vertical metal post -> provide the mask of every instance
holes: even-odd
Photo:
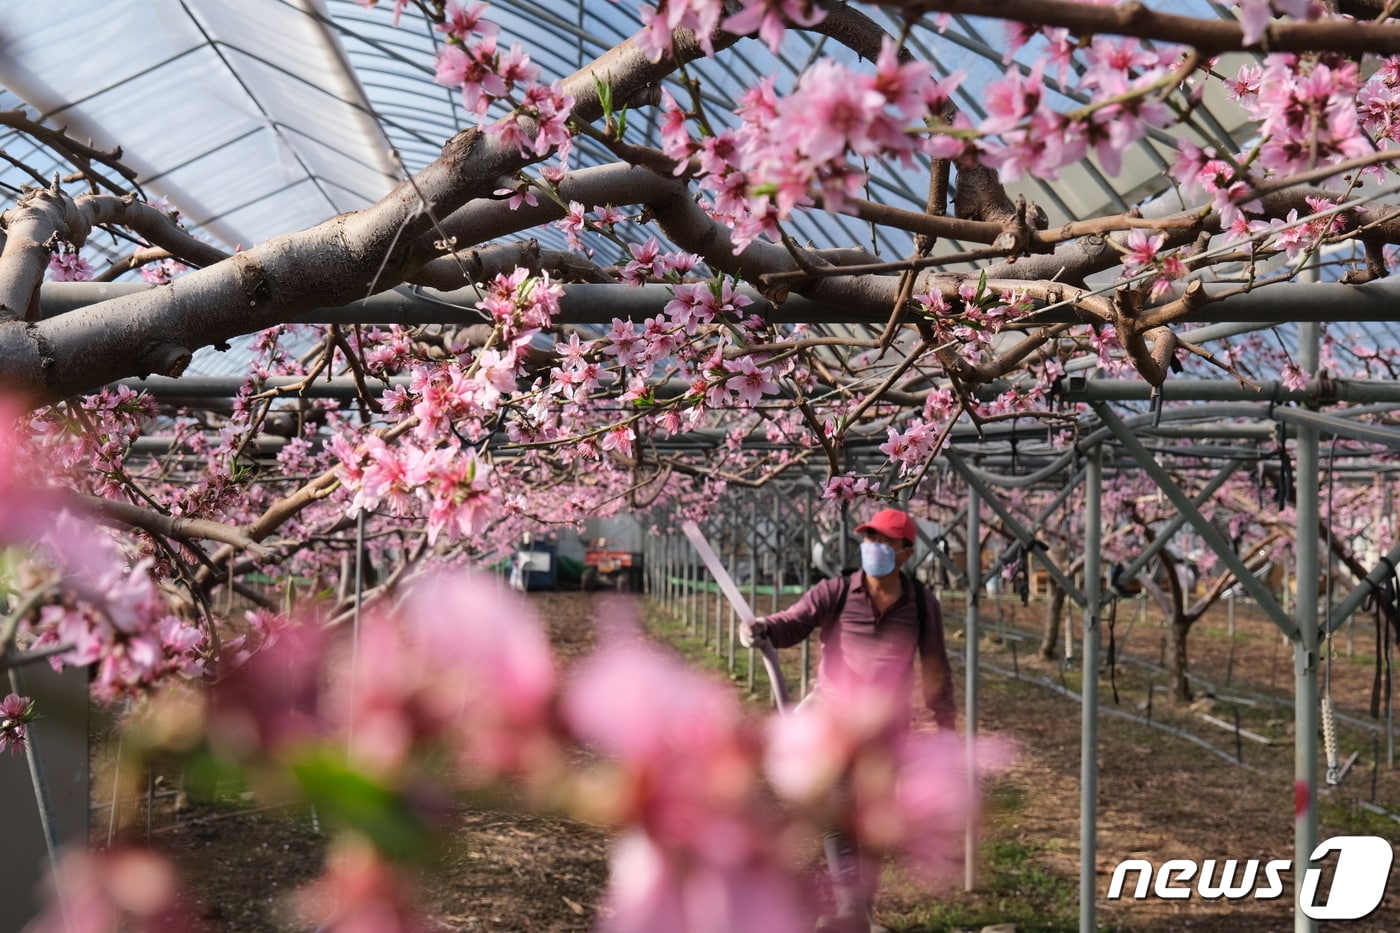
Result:
[[[1080,841],[1080,933],[1095,933],[1096,892],[1097,750],[1099,640],[1099,620],[1102,578],[1101,563],[1102,530],[1101,513],[1102,467],[1102,445],[1090,451],[1085,479],[1085,559],[1084,584],[1085,606],[1082,643],[1082,707]]]
[[[678,610],[677,606],[679,595],[676,567],[680,538],[672,532],[668,532],[665,540],[666,544],[666,559],[665,563],[666,579],[665,583],[669,613],[674,618],[678,616]]]
[[[721,622],[722,614],[721,597],[716,585],[713,589],[713,602],[712,606],[714,627],[713,650],[718,655],[721,650]],[[713,539],[723,547],[722,529],[711,529],[714,534]],[[713,581],[707,578],[707,588],[713,585]],[[708,595],[711,590],[706,590]]]
[[[26,728],[25,754],[35,798],[40,826],[46,849],[50,871],[56,875],[58,867],[58,854],[60,842],[43,761],[37,743],[36,728],[31,724]],[[22,669],[13,666],[9,671],[9,680],[11,691],[19,696],[27,696],[29,692],[24,682]],[[113,806],[117,802],[114,795]]]
[[[669,565],[671,598],[674,616],[679,623],[683,618],[683,608],[684,588],[682,578],[682,568],[681,559],[682,549],[687,543],[683,536],[672,533]]]
[[[665,598],[661,588],[663,579],[661,569],[663,557],[662,550],[662,542],[660,536],[651,535],[646,539],[650,542],[651,552],[651,558],[648,562],[650,567],[649,576],[649,594],[655,601]]]
[[[353,590],[354,602],[352,618],[352,653],[350,669],[350,688],[352,697],[357,693],[358,668],[362,626],[363,586],[366,574],[366,556],[365,537],[366,523],[365,510],[361,509],[357,514],[356,525],[356,550],[354,564],[354,577]],[[347,750],[353,753],[356,731],[352,729],[347,731]],[[228,583],[232,589],[232,578]],[[499,574],[496,579],[499,585]]]
[[[650,595],[653,602],[657,604],[664,610],[666,605],[665,576],[664,565],[666,554],[666,539],[664,535],[658,534],[653,537],[653,558],[650,562],[652,568],[651,573],[652,582]]]
[[[811,487],[807,487],[805,493],[803,535],[803,550],[801,566],[801,581],[804,592],[812,586],[811,576],[813,544],[812,540],[814,495]],[[799,690],[799,698],[806,696],[809,689],[811,658],[811,638],[802,641],[800,652],[801,668]]]
[[[974,799],[979,792],[976,743],[978,727],[978,677],[980,629],[978,616],[981,579],[980,566],[980,499],[976,489],[969,489],[965,559],[967,580],[965,614],[965,731],[969,794]],[[965,835],[965,891],[976,891],[979,862],[979,847],[976,822],[970,813]]]
[[[697,573],[696,580],[696,589],[698,601],[699,633],[701,643],[707,650],[710,646],[710,620],[711,610],[710,597],[708,589],[708,574]],[[707,539],[710,538],[710,528],[705,529]]]
[[[737,610],[730,604],[727,615],[728,619],[726,645],[727,671],[732,676],[737,666],[736,650],[737,632]],[[727,568],[732,576],[738,565],[740,530],[736,521],[730,516],[727,521],[727,529],[730,546]]]
[[[664,608],[666,598],[665,581],[666,538],[657,534],[653,543],[655,557],[653,571],[653,598],[659,601]]]
[[[650,536],[643,532],[641,540],[641,559],[643,564],[642,568],[641,581],[644,595],[650,595],[654,592],[653,579],[653,567],[654,563]],[[601,573],[599,582],[601,586]]]
[[[673,540],[669,533],[662,536],[658,542],[660,552],[659,581],[659,590],[663,606],[669,614],[671,607],[672,590],[671,585],[670,562]]]
[[[1319,598],[1319,432],[1315,427],[1299,424],[1296,436],[1296,586],[1296,623],[1299,637],[1293,642],[1295,671],[1295,834],[1294,879],[1302,879],[1311,864],[1311,855],[1318,842],[1318,808],[1317,804],[1319,704],[1317,677],[1319,640],[1318,602]],[[1305,372],[1317,373],[1319,353],[1319,325],[1299,323],[1299,362]],[[1295,933],[1313,933],[1317,928],[1316,922],[1295,908],[1294,923]],[[1302,886],[1295,884],[1295,907]]]
[[[694,575],[695,561],[693,555],[693,550],[688,541],[682,552],[685,556],[682,575],[684,583],[684,615],[687,632],[693,637],[696,632],[696,616],[695,612],[696,604],[694,581]]]
[[[749,537],[750,565],[749,596],[748,602],[751,609],[757,606],[757,592],[760,569],[759,548],[759,512],[757,508],[757,490],[749,495],[750,533]],[[746,685],[749,693],[753,693],[756,686],[755,658],[756,650],[753,646],[746,650],[747,661]]]
[[[774,566],[773,587],[770,603],[770,612],[776,612],[780,609],[779,599],[781,590],[784,583],[785,557],[786,548],[783,534],[782,511],[782,503],[779,489],[775,484],[772,497],[773,504],[772,515]]]

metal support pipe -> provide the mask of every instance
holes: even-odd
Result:
[[[759,514],[757,507],[757,491],[753,491],[746,496],[749,500],[747,510],[750,517],[750,542],[749,546],[750,570],[748,603],[751,608],[757,605],[757,592],[760,563]],[[754,693],[756,686],[756,648],[751,646],[746,650],[747,660],[746,685],[749,694]]]
[[[726,614],[728,619],[725,651],[727,672],[731,675],[735,672],[737,664],[737,612],[731,603]],[[729,556],[726,567],[732,577],[738,563],[740,536],[740,529],[731,514],[726,521],[726,532],[729,543]]]
[[[720,596],[720,590],[716,587],[714,593],[714,654],[720,653],[720,614],[725,610],[720,606],[724,601]],[[719,541],[717,536],[713,529],[705,536],[712,541]],[[708,579],[705,584],[708,588]],[[710,593],[707,587],[706,594]]]
[[[1385,426],[1362,423],[1350,419],[1299,408],[1277,408],[1274,413],[1275,420],[1298,427],[1307,424],[1317,433],[1324,433],[1365,443],[1379,445],[1394,449],[1400,449],[1400,431]]]
[[[1160,387],[1159,394],[1163,402],[1184,401],[1233,401],[1287,403],[1330,404],[1340,401],[1400,403],[1400,385],[1393,381],[1340,379],[1321,382],[1314,380],[1306,387],[1293,389],[1277,381],[1265,381],[1246,387],[1233,379],[1170,379]],[[1152,396],[1152,386],[1143,380],[1118,380],[1072,377],[1060,383],[1055,392],[1056,399],[1076,402],[1099,401],[1148,401]]]
[[[813,489],[809,485],[805,490],[805,501],[803,531],[803,553],[801,565],[801,581],[804,592],[811,587],[812,552],[813,548],[812,531],[814,496]],[[811,657],[811,638],[803,640],[801,647],[801,667],[799,689],[799,698],[804,698],[807,694],[809,686]]]
[[[1084,476],[1083,468],[1075,471],[1063,485],[1060,491],[1040,512],[1031,525],[1026,528],[1027,533],[1034,534],[1043,529],[1054,515],[1064,504],[1072,493],[1079,488]],[[999,556],[989,572],[995,573],[1014,552],[1015,546],[1011,545]]]
[[[689,635],[693,633],[691,609],[693,601],[693,593],[690,583],[690,563],[688,556],[691,545],[687,539],[682,538],[678,543],[678,547],[675,570],[677,575],[677,581],[680,621],[685,632]]]
[[[669,535],[659,535],[656,539],[656,547],[654,600],[659,604],[663,611],[669,613],[669,593],[667,567]]]
[[[722,654],[722,639],[723,599],[716,586],[713,592],[713,620],[714,624],[713,643],[713,651],[718,656]],[[723,529],[715,529],[708,537],[722,545],[723,541]]]
[[[642,568],[641,583],[644,595],[649,596],[654,592],[652,575],[654,563],[650,536],[643,533],[641,540],[641,550]]]
[[[684,607],[683,603],[684,591],[681,578],[681,567],[680,556],[683,543],[683,538],[668,531],[667,535],[668,549],[667,568],[668,604],[672,621],[678,624],[684,623]]]
[[[1379,592],[1392,576],[1395,567],[1400,565],[1400,544],[1396,544],[1386,555],[1348,595],[1332,608],[1321,634],[1329,634],[1341,625],[1359,608],[1369,595]]]
[[[693,637],[697,635],[698,609],[698,601],[696,569],[697,560],[692,546],[687,541],[685,572],[686,604],[686,621],[688,633]]]
[[[1320,524],[1319,469],[1319,432],[1313,424],[1298,424],[1296,446],[1297,479],[1296,524],[1296,608],[1297,634],[1293,641],[1295,668],[1295,791],[1294,796],[1295,834],[1294,879],[1302,879],[1311,864],[1311,855],[1318,842],[1318,761],[1319,701],[1317,683],[1319,644],[1318,604],[1319,598],[1319,528]],[[1316,373],[1319,354],[1319,328],[1314,323],[1299,325],[1299,360],[1306,372]],[[1295,885],[1294,933],[1314,933],[1317,923],[1295,907],[1302,885]]]
[[[1098,684],[1099,653],[1099,620],[1102,586],[1101,558],[1102,536],[1101,505],[1102,479],[1102,448],[1096,445],[1090,453],[1085,485],[1085,594],[1083,634],[1080,837],[1080,933],[1096,933],[1095,916],[1097,875],[1096,867]]]
[[[650,536],[652,557],[648,562],[650,566],[650,583],[649,592],[652,598],[659,601],[664,601],[663,582],[663,559],[662,542],[659,536]]]
[[[1122,571],[1123,579],[1130,580],[1145,567],[1149,560],[1167,545],[1186,522],[1187,518],[1185,513],[1179,513],[1157,531],[1157,535]],[[1198,509],[1206,504],[1236,470],[1245,465],[1246,461],[1237,459],[1229,462],[1191,501]],[[1117,591],[1111,591],[1110,598],[1117,598]]]
[[[950,464],[964,479],[971,489],[975,490],[999,516],[1009,531],[1013,534],[1028,548],[1035,552],[1038,559],[1050,574],[1076,604],[1081,606],[1085,605],[1085,597],[1065,572],[1052,562],[1042,548],[1035,547],[1038,543],[1033,533],[1024,527],[1012,512],[997,498],[994,490],[967,464],[962,455],[947,449],[943,454]]]
[[[1210,521],[1206,519],[1122,420],[1104,402],[1091,402],[1092,406],[1102,422],[1109,428],[1125,451],[1129,453],[1157,486],[1187,518],[1204,543],[1209,546],[1283,633],[1291,638],[1297,638],[1297,628],[1268,589],[1235,553],[1232,545]]]
[[[681,605],[682,591],[680,583],[680,564],[679,560],[680,550],[683,543],[682,537],[673,533],[668,533],[668,541],[667,578],[670,608],[673,618],[680,620],[682,613]]]
[[[44,839],[50,872],[57,875],[61,841],[58,834],[48,780],[45,773],[44,764],[37,742],[37,731],[32,723],[26,729],[25,754],[35,798],[41,831]],[[18,696],[26,696],[30,693],[25,684],[23,669],[19,667],[11,667],[8,672],[11,691]],[[60,891],[60,906],[64,909],[66,918],[66,902]]]
[[[976,490],[969,490],[967,506],[967,542],[965,548],[965,574],[967,582],[965,608],[965,730],[969,791],[973,798],[979,793],[976,744],[978,728],[979,647],[980,631],[978,614],[981,582],[980,517],[980,500]],[[970,815],[965,836],[965,891],[974,891],[977,884],[979,849],[976,821]]]
[[[672,566],[672,558],[674,546],[674,537],[668,533],[661,538],[661,550],[662,558],[660,571],[661,575],[661,591],[665,608],[668,616],[673,613],[674,605],[674,596]]]
[[[772,501],[773,505],[772,516],[773,525],[772,548],[774,556],[774,572],[772,597],[770,603],[770,612],[777,612],[780,607],[780,592],[784,584],[784,537],[781,532],[783,526],[782,519],[782,499],[778,488],[775,484],[772,488]]]

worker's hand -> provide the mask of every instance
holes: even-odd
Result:
[[[740,622],[738,633],[740,644],[746,648],[752,648],[767,640],[768,623],[760,617],[752,622]]]

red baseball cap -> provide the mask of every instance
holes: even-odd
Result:
[[[879,511],[866,522],[855,529],[857,535],[862,535],[869,531],[873,531],[891,538],[903,539],[911,545],[917,541],[917,527],[912,517],[900,510],[891,508]]]

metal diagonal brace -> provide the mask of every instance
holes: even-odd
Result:
[[[1041,512],[1031,525],[1028,530],[1033,533],[1037,532],[1045,526],[1049,520],[1064,504],[1072,492],[1079,487],[1086,474],[1086,469],[1082,466],[1074,473],[1056,496]],[[993,569],[1002,566],[1015,550],[1015,545],[1004,550],[999,556]]]
[[[924,547],[926,552],[922,558],[915,562],[916,567],[931,558],[936,564],[941,566],[953,576],[965,582],[967,578],[966,573],[954,563],[948,555],[944,553],[938,545],[946,536],[946,530],[936,539],[929,536],[916,521],[916,529],[918,536],[918,543]],[[955,525],[965,517],[968,508],[964,505],[949,521],[950,526]]]
[[[1299,629],[1270,592],[1236,554],[1230,544],[1213,524],[1209,522],[1131,431],[1106,403],[1094,401],[1090,403],[1103,424],[1110,429],[1119,442],[1187,519],[1202,539],[1234,574],[1237,580],[1287,637],[1296,642],[1300,637]]]
[[[952,466],[999,516],[1011,533],[1029,549],[1038,552],[1038,559],[1069,597],[1079,606],[1086,606],[1086,598],[1065,572],[1058,567],[1046,554],[1042,544],[1012,514],[1000,500],[993,489],[979,477],[964,461],[961,455],[951,450],[945,450],[944,456]]]
[[[1323,629],[1323,635],[1329,635],[1342,625],[1353,612],[1360,608],[1370,594],[1381,591],[1387,581],[1395,572],[1396,565],[1400,565],[1400,543],[1388,552],[1366,576],[1342,601],[1332,608]]]
[[[1122,578],[1129,579],[1137,575],[1157,553],[1162,550],[1187,520],[1187,516],[1180,512],[1159,530],[1156,538],[1132,561],[1122,571]],[[1193,505],[1198,508],[1205,504],[1246,461],[1242,460],[1231,460],[1192,501]],[[1119,594],[1115,588],[1109,591],[1115,599]]]

